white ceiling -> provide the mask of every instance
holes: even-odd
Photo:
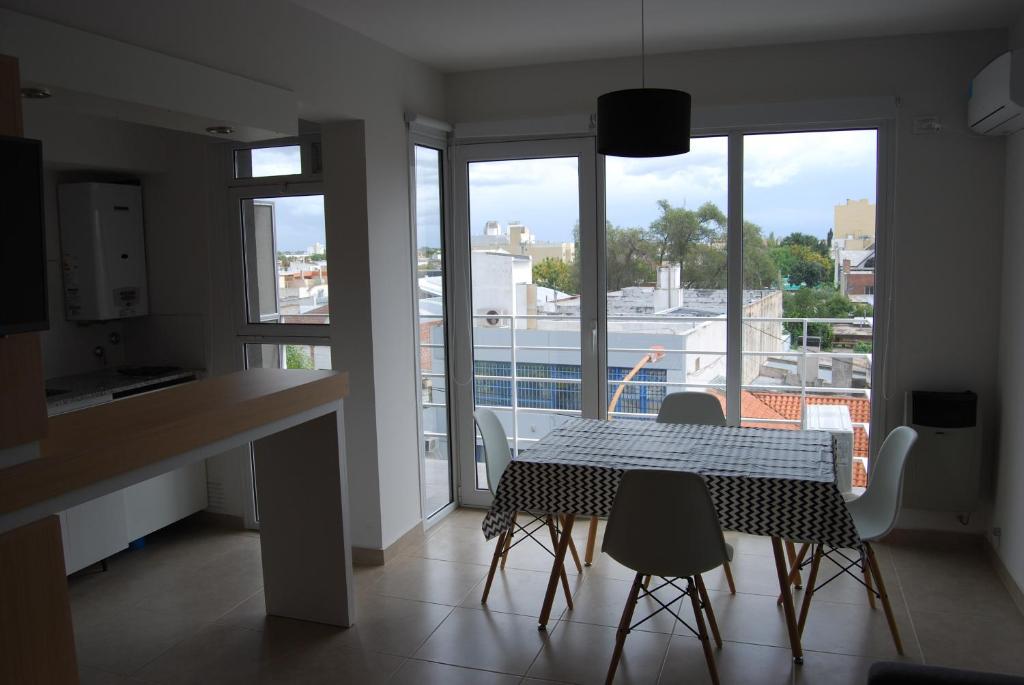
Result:
[[[639,54],[639,0],[291,0],[409,56],[447,72],[632,55]],[[648,53],[680,52],[690,50],[1005,27],[1024,10],[1024,0],[646,0]]]

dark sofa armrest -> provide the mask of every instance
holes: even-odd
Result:
[[[867,685],[1024,685],[1024,678],[1013,676],[952,669],[901,662],[877,662],[870,668]]]

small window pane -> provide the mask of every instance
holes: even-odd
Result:
[[[327,324],[329,320],[328,268],[323,201],[322,195],[245,199],[241,204],[248,318],[249,323],[306,324]]]
[[[325,345],[293,344],[245,344],[247,368],[306,369],[331,369],[331,350],[329,346]]]
[[[254,178],[289,175],[297,175],[302,173],[301,150],[300,145],[291,145],[239,150],[235,151],[235,178]]]

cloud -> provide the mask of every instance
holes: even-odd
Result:
[[[288,175],[301,173],[300,148],[298,145],[252,149],[251,154],[252,177],[262,177],[280,175]]]
[[[835,131],[750,135],[744,138],[744,182],[758,188],[768,188],[782,186],[803,175],[813,175],[874,166],[876,159],[876,134],[874,130]]]

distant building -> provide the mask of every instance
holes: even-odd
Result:
[[[854,200],[847,199],[846,204],[834,206],[833,246],[838,249],[855,250],[865,250],[873,247],[875,240],[875,227],[876,207],[866,199]]]
[[[534,264],[549,258],[568,263],[575,262],[575,242],[552,242],[538,241],[536,237],[525,224],[515,220],[509,222],[506,231],[498,221],[486,221],[483,234],[471,236],[471,250],[476,251],[504,251],[514,255],[531,257]]]
[[[873,248],[869,250],[838,250],[835,257],[836,283],[838,290],[856,301],[873,304],[875,280],[875,252]]]

